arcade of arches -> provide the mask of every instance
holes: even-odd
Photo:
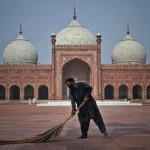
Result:
[[[142,93],[142,87],[140,85],[136,85],[132,87],[132,98],[135,99],[141,99],[143,98]],[[129,91],[127,86],[125,85],[121,85],[118,90],[119,96],[118,94],[119,99],[125,99],[129,98],[129,96],[128,91]],[[115,93],[114,88],[112,85],[107,85],[104,90],[105,95],[105,99],[114,99],[114,91]],[[148,87],[147,85],[146,91],[147,99],[150,99],[150,84]]]
[[[70,63],[65,65],[63,69],[63,81],[68,77],[70,76],[73,70],[73,68],[72,66],[80,67],[79,63],[83,63],[85,62],[74,60]],[[48,100],[48,87],[44,85],[41,85],[38,89],[38,99],[41,100]],[[10,87],[10,100],[19,100],[20,98],[20,89],[18,86],[14,85]],[[111,85],[106,85],[104,89],[104,99],[114,99],[114,93],[115,91],[113,86]],[[132,87],[132,93],[133,99],[141,99],[143,98],[142,93],[142,88],[140,85],[136,85]],[[81,69],[85,69],[89,75],[89,77],[88,78],[84,76],[84,73],[83,73],[78,74],[76,71],[77,76],[75,76],[78,80],[76,81],[83,81],[88,83],[90,80],[90,69],[88,65],[84,64],[84,67]],[[34,97],[34,90],[33,86],[29,85],[26,85],[24,89],[24,99],[27,100]],[[118,95],[119,99],[126,99],[129,97],[128,94],[128,87],[125,85],[121,85],[118,90]],[[4,100],[6,99],[6,95],[5,93],[6,89],[4,86],[0,85],[0,100]],[[64,87],[65,85],[63,84],[63,98],[68,100],[69,94],[66,87]],[[150,85],[148,85],[146,89],[147,100],[148,99],[150,99]],[[70,70],[70,74],[67,74],[68,70],[67,72],[68,68]]]
[[[14,86],[11,86],[9,92],[10,90],[10,98],[8,99],[13,100],[20,100],[20,90],[19,86],[15,85],[12,85]],[[41,100],[48,100],[48,87],[44,85],[41,85],[38,89],[38,99]],[[25,86],[24,91],[24,100],[28,100],[29,98],[33,99],[35,97],[34,94],[34,90],[33,86],[30,85],[26,85],[28,86]],[[6,88],[4,86],[0,85],[0,100],[5,100],[6,98]]]

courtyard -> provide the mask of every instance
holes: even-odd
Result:
[[[87,139],[77,139],[80,135],[80,126],[78,120],[77,115],[71,118],[65,125],[61,133],[60,138],[53,142],[37,143],[16,144],[12,145],[0,145],[0,150],[34,150],[32,149],[39,150],[84,150],[82,149],[91,150],[149,150],[150,148],[150,141],[149,143],[150,135],[150,105],[131,105],[127,106],[105,105],[98,105],[107,128],[109,134],[108,138],[104,138],[93,121],[91,120],[88,137]],[[5,103],[0,105],[0,140],[5,140],[24,139],[43,132],[49,129],[49,127],[58,125],[67,119],[70,115],[71,107],[67,106],[29,106],[28,103]]]

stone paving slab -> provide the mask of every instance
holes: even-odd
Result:
[[[28,143],[24,144],[6,145],[1,145],[0,150],[54,150],[90,150],[150,150],[150,107],[148,106],[99,106],[102,115],[107,128],[109,134],[109,138],[104,138],[93,121],[91,120],[88,138],[86,139],[78,139],[78,136],[80,136],[80,126],[78,120],[77,115],[71,118],[65,125],[62,131],[60,138],[54,142],[38,143],[34,143],[30,144]],[[55,126],[61,123],[70,116],[71,108],[68,106],[51,106],[45,107],[29,106],[28,104],[16,105],[18,104],[12,105],[0,105],[0,140],[6,140],[23,139],[37,134],[42,133],[52,126]]]

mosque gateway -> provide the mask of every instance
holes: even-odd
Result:
[[[46,64],[38,64],[38,53],[35,47],[28,41],[24,37],[21,26],[20,27],[20,31],[18,36],[15,40],[8,44],[4,50],[3,57],[3,64],[0,65],[0,100],[27,100],[34,97],[39,100],[64,100],[69,99],[69,92],[64,82],[65,82],[66,78],[70,77],[74,78],[77,83],[81,81],[90,84],[93,88],[93,96],[98,100],[118,100],[130,98],[131,99],[150,99],[150,64],[146,64],[146,53],[144,47],[140,43],[133,39],[130,34],[129,27],[127,29],[127,34],[124,39],[119,42],[112,50],[112,64],[101,64],[101,43],[101,36],[99,33],[95,36],[78,22],[75,10],[73,19],[68,26],[55,35],[54,32],[51,36],[52,52],[52,64],[44,65]]]

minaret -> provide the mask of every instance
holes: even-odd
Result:
[[[101,60],[101,40],[102,42],[101,38],[101,34],[99,32],[96,36],[97,40],[96,38],[97,43],[97,47],[98,55],[98,68],[100,68]]]
[[[52,98],[54,101],[55,97],[55,91],[56,87],[55,86],[55,68],[56,70],[55,66],[55,62],[56,64],[55,59],[55,49],[56,37],[55,33],[52,33],[51,37],[52,49],[52,88],[53,86],[52,91]]]
[[[97,44],[97,65],[98,69],[97,74],[97,78],[98,82],[97,83],[98,95],[98,99],[102,99],[102,77],[101,62],[101,44],[102,38],[101,40],[101,35],[99,32],[96,36],[97,40],[96,38]]]

